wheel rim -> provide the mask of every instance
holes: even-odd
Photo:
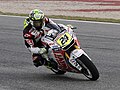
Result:
[[[85,68],[83,72],[84,75],[89,78],[92,78],[92,74],[91,73],[88,69]]]
[[[82,68],[82,72],[86,77],[91,78],[93,77],[89,69],[80,61],[79,62],[79,63]]]

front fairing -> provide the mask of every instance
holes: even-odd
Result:
[[[50,59],[51,58],[55,61],[56,61],[60,70],[70,71],[77,72],[79,72],[74,69],[75,68],[72,68],[69,62],[68,56],[67,58],[65,54],[66,52],[69,57],[70,55],[72,50],[77,49],[73,46],[76,45],[78,47],[80,47],[77,41],[78,41],[73,31],[69,28],[67,30],[63,31],[57,35],[57,37],[53,40],[49,39],[51,38],[46,38],[46,36],[45,36],[41,39],[43,43],[44,42],[45,43],[50,47],[48,51],[49,51],[48,55]]]

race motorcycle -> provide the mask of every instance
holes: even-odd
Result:
[[[83,50],[80,46],[80,44],[73,30],[74,28],[75,27],[64,26],[64,30],[63,30],[59,33],[58,33],[56,37],[53,37],[55,32],[55,31],[56,30],[52,29],[47,32],[48,33],[44,35],[41,40],[42,40],[43,44],[45,45],[49,48],[47,57],[46,58],[51,62],[52,66],[53,67],[47,67],[50,69],[55,73],[58,74],[65,74],[67,72],[72,72],[82,74],[84,75],[89,79],[93,81],[97,80],[99,77],[99,73],[96,67],[93,63],[91,59]]]

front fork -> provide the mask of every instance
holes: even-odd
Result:
[[[89,59],[90,60],[91,60],[89,56],[81,49],[76,46],[76,49],[71,52],[70,57],[65,51],[65,56],[69,59],[69,63],[78,70],[81,71],[82,69],[82,68],[78,62],[75,60],[77,59],[83,55],[87,56]]]

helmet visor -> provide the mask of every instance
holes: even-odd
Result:
[[[38,21],[33,21],[33,26],[37,28],[42,28],[43,22],[43,20],[36,20]]]

